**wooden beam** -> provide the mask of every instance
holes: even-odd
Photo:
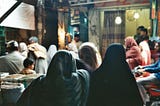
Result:
[[[71,4],[71,6],[80,6],[85,5],[96,4],[109,2],[115,2],[119,0],[102,0],[104,1],[99,1],[89,2],[83,3]]]
[[[38,0],[16,0],[22,2],[32,5],[36,6],[34,5],[36,5]]]

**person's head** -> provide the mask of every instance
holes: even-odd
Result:
[[[149,36],[148,35],[144,35],[141,37],[143,42],[143,40],[147,40],[148,41],[149,40]]]
[[[19,45],[19,50],[20,52],[27,51],[28,51],[28,50],[27,46],[25,42],[20,42]]]
[[[140,31],[140,35],[143,36],[144,36],[148,35],[148,31],[147,28],[142,28]]]
[[[138,26],[137,30],[136,31],[138,32],[136,32],[139,36],[140,34],[141,29],[146,28],[143,26]]]
[[[23,62],[23,66],[26,68],[32,69],[33,71],[35,63],[33,59],[29,58],[26,58]]]
[[[77,42],[80,41],[80,35],[79,34],[75,34],[74,36],[74,40]]]
[[[18,46],[19,48],[18,42],[14,40],[10,40],[12,41],[7,42],[6,47],[7,52],[10,53],[14,51],[18,51]]]
[[[22,55],[23,56],[27,57],[28,52],[28,48],[25,42],[20,42],[19,45],[19,51]]]
[[[99,66],[99,59],[97,58],[101,58],[101,57],[96,47],[93,43],[89,42],[84,42],[86,43],[83,43],[80,47],[78,52],[80,60],[81,59],[82,60],[87,64],[94,70],[98,68]],[[101,62],[100,63],[101,65]]]
[[[134,46],[138,46],[134,38],[132,37],[126,37],[125,40],[125,45],[126,49],[128,49]]]
[[[58,77],[64,78],[64,79],[68,78],[67,79],[71,78],[72,75],[75,71],[76,73],[76,62],[72,55],[69,51],[65,50],[61,50],[57,52],[56,53],[52,59],[50,64],[48,68],[46,78],[50,80],[53,80],[57,78]]]
[[[50,45],[48,50],[47,53],[48,62],[49,64],[51,60],[57,51],[57,47],[53,44],[51,45]]]
[[[159,42],[155,42],[155,44],[154,49],[159,52],[160,52],[160,43]]]
[[[147,31],[148,29],[148,35],[151,36],[152,36],[152,28],[150,27],[148,27]]]
[[[104,59],[106,59],[108,63],[107,64],[110,63],[108,64],[112,64],[113,66],[110,67],[112,67],[117,63],[117,65],[120,64],[124,63],[122,61],[125,61],[126,57],[125,54],[125,50],[123,46],[124,45],[122,45],[118,43],[114,43],[112,44],[107,48]],[[121,61],[122,63],[117,62],[119,61]]]
[[[38,38],[35,36],[33,36],[29,38],[29,44],[36,43],[38,43]]]
[[[107,83],[111,83],[113,82],[117,84],[119,84],[115,86],[119,86],[118,85],[120,86],[119,82],[116,82],[120,80],[125,82],[126,81],[128,77],[127,78],[127,74],[131,74],[131,71],[127,62],[126,63],[126,58],[125,49],[123,45],[119,43],[112,43],[114,44],[110,44],[108,48],[107,47],[106,52],[101,65],[95,72],[97,71],[101,71],[102,74],[100,74],[102,78],[104,78],[109,80],[111,81]]]

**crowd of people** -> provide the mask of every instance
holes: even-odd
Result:
[[[155,82],[160,82],[159,72],[160,70],[160,61],[154,62],[151,57],[151,47],[149,41],[149,37],[147,34],[147,30],[143,26],[137,27],[137,34],[133,37],[126,37],[124,45],[119,43],[110,44],[106,51],[104,58],[102,58],[99,51],[93,42],[89,42],[81,43],[79,34],[75,34],[74,38],[69,42],[67,44],[65,50],[58,50],[55,45],[50,45],[48,50],[44,47],[38,43],[38,38],[35,36],[30,37],[27,44],[23,42],[18,43],[17,41],[12,40],[6,43],[6,55],[0,57],[0,69],[4,72],[9,72],[9,74],[34,74],[39,73],[43,75],[38,78],[31,83],[25,90],[15,105],[20,106],[52,106],[50,105],[59,106],[119,106],[141,106],[145,105],[145,101],[143,96],[142,89],[145,84],[149,84],[150,81]],[[136,67],[140,67],[139,71],[142,72],[146,71],[156,73],[144,78],[135,78],[133,71]]]
[[[130,45],[130,51],[129,54],[131,61],[132,62],[128,61],[130,68],[135,70],[139,73],[142,73],[137,77],[136,78],[137,84],[142,98],[144,102],[145,103],[149,102],[150,99],[148,94],[147,87],[152,85],[155,84],[155,85],[160,84],[160,69],[159,52],[160,48],[159,43],[159,39],[158,37],[154,37],[151,35],[149,36],[147,28],[146,28],[143,26],[139,26],[137,29],[137,33],[134,37],[134,39],[132,39],[132,43],[129,45],[133,44],[132,48]],[[155,59],[154,55],[157,55]],[[126,55],[127,57],[127,53],[126,51]],[[133,41],[134,40],[136,41]],[[139,51],[141,52],[138,52]],[[156,54],[153,54],[154,53]]]
[[[56,52],[51,61],[48,68],[46,76],[42,76],[35,80],[27,87],[17,103],[17,106],[49,106],[53,105],[58,106],[97,106],[101,105],[106,106],[115,106],[119,105],[128,106],[143,106],[143,102],[137,86],[136,81],[126,60],[125,53],[125,49],[122,44],[115,43],[110,45],[107,50],[104,58],[102,62],[99,67],[93,69],[92,67],[90,72],[90,65],[84,65],[78,66],[76,59],[69,50],[60,50]],[[82,63],[83,64],[86,62]]]

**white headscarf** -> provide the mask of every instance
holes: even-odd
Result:
[[[50,45],[47,53],[47,61],[49,65],[53,57],[57,51],[57,47],[54,45]]]
[[[22,56],[27,57],[28,55],[28,48],[26,44],[27,43],[21,42],[19,44],[19,52],[20,52]]]

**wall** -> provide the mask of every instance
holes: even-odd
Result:
[[[132,35],[136,34],[136,28],[141,25],[145,26],[147,28],[152,25],[149,24],[151,23],[150,16],[150,9],[139,9],[137,10],[132,10],[139,13],[140,17],[136,20],[137,19],[132,20],[132,18],[130,18],[130,22],[127,18],[127,13],[130,13],[130,17],[131,15],[131,11],[130,10],[126,10],[126,36],[134,36]]]
[[[90,9],[89,12],[89,26],[88,30],[89,36],[89,41],[94,43],[99,49],[101,54],[103,55],[105,55],[101,52],[106,50],[102,50],[107,48],[102,48],[105,47],[105,46],[106,45],[102,44],[102,36],[104,32],[104,10],[98,9]],[[140,25],[144,25],[147,29],[150,25],[150,9],[140,9],[142,10],[137,10],[137,11],[140,15],[139,19],[132,21],[127,21],[127,19],[126,19],[122,21],[126,21],[126,29],[125,27],[126,33],[125,31],[126,35],[126,36],[130,36],[135,34],[136,32],[136,28]],[[93,26],[93,25],[95,25],[95,30]]]
[[[89,38],[89,42],[93,42],[97,47],[99,50],[100,45],[99,41],[101,37],[100,38],[101,34],[100,31],[101,33],[100,28],[101,30],[100,26],[102,22],[99,21],[101,21],[100,18],[101,18],[100,15],[100,11],[92,9],[93,10],[89,10],[89,12],[88,16],[89,14],[88,19],[89,17],[88,26],[89,24],[88,30],[89,36],[88,34]]]
[[[109,1],[105,0],[107,1],[103,0],[95,0],[93,1],[98,2],[102,1],[102,3],[99,3],[95,4],[95,7],[104,7],[117,6],[127,5],[138,4],[145,4],[150,3],[150,0],[115,0],[117,1],[113,0],[107,0]],[[131,5],[130,7],[132,7]],[[105,2],[104,3],[104,1],[105,1]]]

